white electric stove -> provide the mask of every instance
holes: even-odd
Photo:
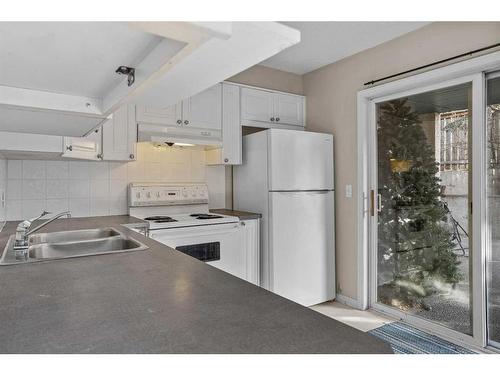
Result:
[[[194,183],[189,184],[137,183],[131,183],[129,186],[129,215],[148,221],[150,230],[165,229],[231,223],[239,223],[238,217],[209,213],[208,203],[209,202],[207,185]]]
[[[130,228],[147,235],[151,238],[183,253],[248,281],[259,283],[258,272],[249,272],[249,269],[258,269],[258,258],[252,259],[248,254],[248,248],[246,244],[245,223],[240,221],[238,217],[210,213],[208,206],[209,200],[208,189],[205,184],[191,183],[193,184],[131,183],[129,187],[129,215],[148,221],[149,227],[146,232],[131,225]]]

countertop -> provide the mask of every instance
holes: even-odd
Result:
[[[241,220],[245,220],[258,219],[262,217],[263,216],[259,213],[254,213],[250,212],[233,210],[229,209],[210,209],[209,211],[212,213],[232,216],[236,216],[237,217]]]
[[[86,229],[112,226],[149,246],[149,250],[0,267],[0,353],[393,353],[388,344],[378,339],[205,264],[146,237],[120,226],[120,224],[141,222],[128,216],[109,216],[88,218],[62,219],[48,225],[44,231]],[[0,235],[0,248],[4,247],[10,234],[14,232],[16,223],[9,221]]]

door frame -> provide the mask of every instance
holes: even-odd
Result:
[[[431,330],[437,334],[455,341],[459,341],[471,346],[487,347],[486,316],[486,287],[485,278],[488,235],[486,205],[486,150],[485,143],[486,127],[476,124],[484,124],[486,108],[485,101],[485,73],[500,69],[500,51],[485,55],[363,90],[357,93],[357,148],[358,154],[357,167],[357,247],[358,269],[357,302],[358,308],[365,309],[372,307],[378,308],[388,314],[398,317],[424,329]],[[370,190],[376,190],[373,167],[376,135],[373,123],[375,116],[375,102],[461,83],[472,81],[472,106],[473,110],[472,119],[472,181],[476,181],[471,193],[473,209],[472,218],[472,273],[471,277],[473,298],[472,310],[473,316],[472,326],[473,336],[469,336],[420,318],[415,317],[385,306],[375,306],[371,300],[370,279],[373,275],[373,270],[370,265],[371,258],[370,253],[376,231],[372,229],[375,216],[370,215]]]

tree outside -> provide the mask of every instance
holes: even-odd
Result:
[[[428,310],[433,307],[426,303],[426,298],[442,290],[443,285],[454,287],[464,278],[456,252],[452,229],[450,225],[448,212],[442,200],[442,190],[439,178],[434,146],[429,142],[421,125],[420,114],[411,107],[406,98],[382,103],[378,107],[378,170],[379,192],[383,209],[379,212],[378,229],[378,294],[380,302],[406,310],[411,309]]]

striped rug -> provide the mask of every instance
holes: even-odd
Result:
[[[394,322],[369,331],[369,333],[389,343],[396,354],[475,354],[470,350],[447,341],[412,327],[407,324],[400,322]]]

